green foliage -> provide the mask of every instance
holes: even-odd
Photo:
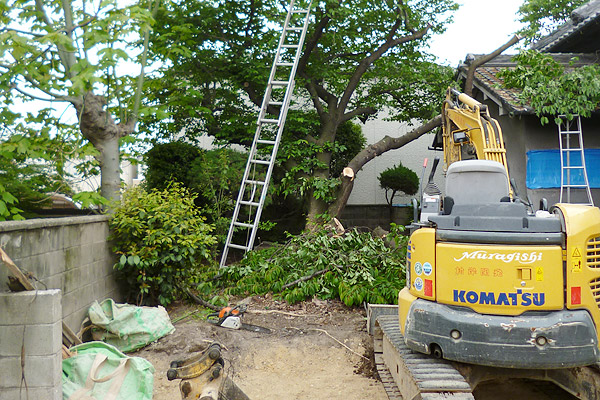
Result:
[[[164,189],[173,181],[180,182],[186,187],[191,189],[191,183],[190,168],[195,159],[200,156],[201,150],[195,145],[179,141],[154,145],[144,156],[144,161],[147,167],[145,178],[146,185],[150,189]]]
[[[353,230],[341,235],[334,235],[330,232],[324,230],[295,237],[287,244],[250,252],[240,264],[229,266],[223,271],[222,281],[228,286],[226,294],[264,294],[270,292],[277,294],[290,303],[295,303],[315,296],[324,299],[340,299],[348,306],[358,305],[364,302],[377,303],[396,303],[399,290],[404,286],[404,269],[407,239],[397,231],[393,236],[401,245],[393,249],[385,246],[383,240],[368,233],[363,233]],[[316,276],[284,289],[285,285],[312,274]]]
[[[110,220],[111,238],[115,243],[114,250],[120,257],[115,267],[122,282],[126,285],[130,295],[138,296],[139,303],[145,297],[151,301],[166,305],[180,296],[179,288],[194,282],[204,266],[211,258],[210,247],[214,245],[216,239],[211,234],[212,229],[199,214],[193,203],[194,197],[190,195],[189,191],[178,184],[173,184],[163,190],[153,190],[147,192],[138,187],[130,189],[124,194],[122,203],[114,212]]]
[[[219,244],[224,243],[226,237],[235,203],[244,172],[247,155],[227,148],[223,148],[202,152],[192,163],[189,168],[189,189],[198,194],[196,203],[201,209],[202,214],[206,216],[209,222],[215,226],[215,233]]]
[[[286,196],[292,195],[301,198],[306,198],[309,194],[328,203],[334,200],[340,182],[337,178],[355,155],[363,149],[366,143],[366,139],[362,133],[361,126],[348,121],[338,127],[334,143],[328,142],[322,145],[305,138],[307,134],[311,137],[317,131],[296,133],[294,121],[282,143],[279,152],[285,172],[276,191]],[[319,155],[331,153],[331,160],[328,164],[320,159]],[[316,175],[317,170],[329,170],[329,175],[325,177]]]
[[[418,191],[419,185],[419,180],[418,176],[415,172],[399,163],[396,166],[389,168],[381,172],[378,178],[381,188],[385,189],[387,202],[390,206],[393,204],[393,200],[398,191],[403,192],[408,195],[413,195]]]
[[[19,219],[35,216],[35,210],[50,204],[49,197],[54,192],[69,195],[73,194],[70,185],[74,178],[65,171],[66,158],[70,156],[71,160],[70,164],[83,170],[80,164],[81,158],[88,154],[85,146],[80,148],[72,139],[67,128],[60,134],[54,134],[50,128],[36,126],[39,118],[56,121],[47,109],[40,111],[38,118],[32,120],[33,124],[27,125],[17,120],[17,116],[6,110],[0,111],[5,118],[12,121],[12,128],[4,126],[0,133],[0,220],[13,219]]]
[[[206,218],[215,228],[214,233],[218,239],[218,243],[223,243],[229,227],[230,219],[244,171],[247,155],[227,148],[223,148],[212,150],[202,150],[192,144],[178,141],[162,144],[158,144],[145,154],[145,159],[147,167],[146,184],[149,189],[164,189],[173,181],[179,182],[195,195],[195,204]]]
[[[527,25],[519,32],[526,37],[528,42],[530,43],[544,36],[549,34],[568,20],[573,10],[589,1],[587,0],[525,0],[519,9],[518,13],[520,17],[519,21]]]
[[[514,59],[518,62],[516,68],[503,70],[499,75],[504,80],[505,86],[522,89],[519,97],[522,103],[531,105],[543,124],[549,123],[549,116],[554,117],[556,124],[560,123],[559,115],[566,115],[571,120],[574,114],[588,118],[600,103],[600,66],[594,64],[575,67],[576,57],[572,59],[569,68],[564,67],[553,59],[551,55],[532,50],[521,51]]]
[[[332,153],[329,173],[330,177],[335,178],[339,177],[344,169],[349,163],[365,146],[367,141],[364,135],[363,135],[361,126],[350,121],[347,121],[339,126],[336,135],[335,141],[337,145]]]

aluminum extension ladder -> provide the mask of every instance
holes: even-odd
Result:
[[[294,88],[296,71],[300,59],[309,21],[312,0],[290,0],[287,16],[285,20],[258,118],[256,131],[249,155],[222,255],[220,267],[225,267],[230,249],[244,250],[244,254],[253,248],[269,184],[292,95]],[[233,243],[234,232],[245,232],[245,243]],[[297,5],[298,2],[307,4]],[[237,238],[244,235],[237,234]]]
[[[565,115],[559,115],[561,122],[558,126],[560,151],[561,171],[561,177],[560,198],[559,202],[563,202],[563,193],[566,193],[566,202],[571,204],[571,190],[578,194],[580,199],[587,195],[587,201],[575,203],[593,206],[593,202],[586,168],[580,116],[576,115],[573,120],[568,120]]]

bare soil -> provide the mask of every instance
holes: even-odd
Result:
[[[372,350],[371,339],[366,331],[366,315],[363,309],[349,309],[339,302],[315,300],[291,306],[267,296],[244,299],[248,304],[248,310],[242,318],[243,322],[269,328],[270,334],[260,333],[244,330],[233,330],[212,325],[197,314],[191,315],[197,308],[181,305],[173,307],[169,312],[173,320],[188,315],[175,324],[176,332],[131,355],[146,358],[155,366],[154,400],[172,400],[181,398],[178,387],[179,381],[167,381],[166,374],[171,361],[186,359],[216,340],[224,347],[223,354],[230,367],[227,373],[251,399],[267,399],[287,400],[313,398],[318,399],[369,400],[386,400],[387,396],[377,377],[372,360]]]

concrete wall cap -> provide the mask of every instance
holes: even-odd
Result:
[[[6,221],[0,222],[0,233],[6,232],[47,228],[59,227],[71,225],[86,224],[97,222],[103,222],[108,221],[110,217],[107,215],[98,215],[94,216],[80,216],[60,218],[42,218],[19,221]]]

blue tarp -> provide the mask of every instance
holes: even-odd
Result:
[[[561,181],[560,176],[560,153],[558,149],[556,150],[532,150],[527,152],[527,169],[526,184],[529,189],[556,188],[560,188]],[[600,188],[600,149],[586,149],[584,152],[589,183],[591,188]],[[571,177],[570,184],[574,185],[585,184],[581,169],[572,169],[570,172]],[[571,166],[581,166],[580,155],[578,152],[571,152]],[[567,176],[565,171],[565,184],[567,184]]]

